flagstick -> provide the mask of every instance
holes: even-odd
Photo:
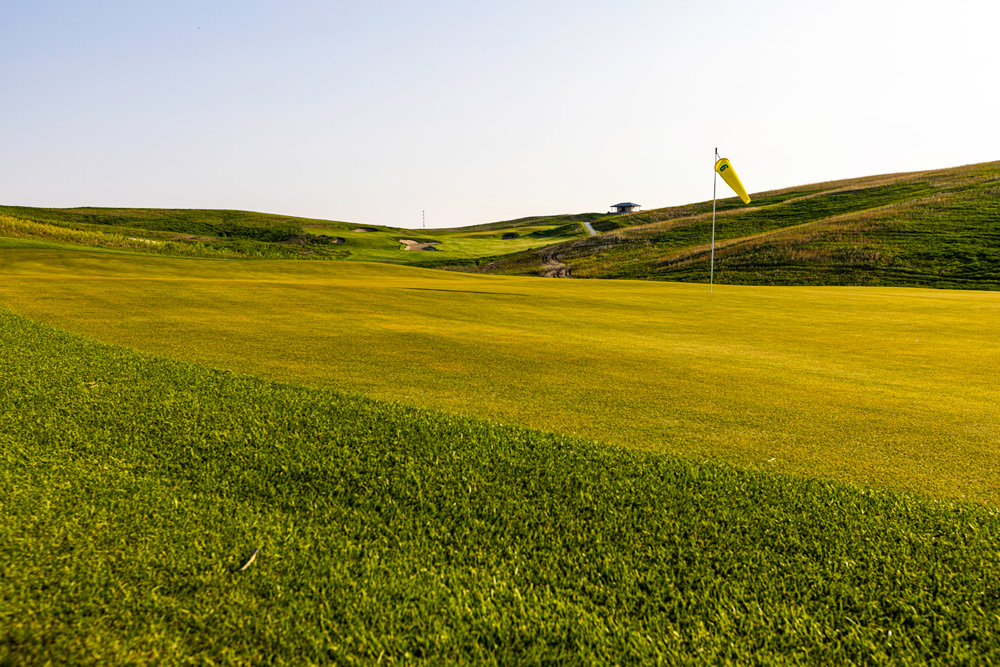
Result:
[[[716,195],[717,173],[713,165],[713,207],[712,230],[712,244],[711,253],[710,276],[710,294],[714,293],[714,255],[715,233],[716,207]],[[715,162],[717,163],[719,158],[717,147],[715,150]]]

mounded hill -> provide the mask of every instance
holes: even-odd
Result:
[[[247,258],[307,258],[342,259],[350,255],[330,238],[308,234],[306,227],[317,222],[346,226],[350,224],[233,210],[96,208],[92,207],[60,209],[13,206],[0,206],[0,237],[15,237],[121,251],[184,256]]]
[[[587,278],[616,278],[708,282],[712,201],[625,215],[587,214],[542,216],[459,228],[414,230],[239,211],[182,209],[39,208],[0,206],[0,235],[156,254],[245,258],[341,259],[407,264],[487,273]],[[719,200],[715,252],[715,282],[754,285],[849,285],[1000,289],[1000,161],[949,169],[884,175],[801,186],[755,194],[749,207],[733,198]],[[401,238],[432,246],[438,253],[407,252]],[[589,237],[583,225],[589,222],[599,234]]]
[[[887,175],[824,183],[754,194],[752,204],[744,207],[735,197],[718,201],[714,279],[720,283],[766,285],[870,285],[1000,289],[1000,161],[950,169]],[[660,209],[624,216],[603,216],[592,223],[601,234],[501,258],[478,267],[483,272],[523,275],[557,275],[584,278],[618,278],[708,282],[712,201]]]
[[[410,229],[231,210],[175,209],[79,208],[66,209],[0,206],[0,237],[15,237],[31,243],[65,244],[134,253],[222,258],[280,259],[340,259],[442,267],[464,267],[482,260],[549,245],[586,235],[583,223],[603,216],[597,214],[540,216],[454,229]],[[416,244],[439,251],[434,253],[404,252]]]

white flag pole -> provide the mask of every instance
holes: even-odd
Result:
[[[712,229],[712,245],[711,252],[710,275],[710,294],[714,292],[714,255],[715,233],[716,207],[716,195],[717,173],[715,169],[715,163],[717,163],[719,158],[718,150],[716,147],[715,152],[715,160],[713,163],[713,206]]]

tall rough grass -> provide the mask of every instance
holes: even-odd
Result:
[[[246,259],[270,259],[296,257],[315,258],[315,255],[308,255],[273,244],[238,240],[234,242],[207,243],[199,242],[176,242],[161,238],[146,238],[108,231],[87,230],[27,220],[0,214],[0,235],[43,240],[135,253],[189,257]]]
[[[717,214],[715,279],[719,283],[781,285],[878,285],[1000,289],[1000,206],[996,182],[1000,175],[1000,162],[945,170],[886,175],[757,194],[748,208],[731,199],[720,200]],[[608,232],[599,237],[571,241],[549,249],[496,260],[480,270],[521,275],[542,272],[547,257],[558,256],[570,276],[584,278],[640,278],[696,282],[709,280],[708,251],[712,239],[711,201],[620,217],[617,221],[599,220],[593,224]]]

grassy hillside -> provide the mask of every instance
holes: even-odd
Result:
[[[240,211],[93,208],[53,209],[8,206],[0,206],[0,236],[55,241],[99,248],[153,254],[207,257],[274,258],[345,258],[347,253],[327,240],[307,234],[303,228],[304,219]]]
[[[466,228],[409,230],[337,225],[311,225],[305,229],[312,234],[338,238],[343,240],[342,248],[349,253],[346,259],[432,267],[459,268],[475,266],[477,262],[516,252],[537,248],[584,236],[586,232],[580,221],[567,219],[571,216],[551,216],[546,218],[534,218]],[[405,250],[401,240],[415,241],[422,244],[432,244],[433,251]]]
[[[137,253],[221,258],[338,259],[381,262],[499,274],[708,282],[712,201],[621,216],[596,214],[540,216],[454,229],[413,230],[237,211],[84,208],[54,209],[0,206],[0,237],[42,240]],[[722,284],[769,285],[852,285],[929,287],[1000,290],[1000,161],[951,169],[877,176],[810,185],[754,194],[750,207],[731,197],[718,202],[715,280]],[[589,222],[601,234],[588,237],[582,223]],[[416,250],[403,240],[416,242],[431,250]]]
[[[979,506],[947,503],[595,446],[584,441],[159,360],[55,331],[0,311],[0,544],[0,664],[350,664],[397,663],[540,664],[989,664],[1000,659],[1000,529],[995,514]]]
[[[719,200],[715,276],[718,283],[765,285],[871,285],[941,287],[968,289],[1000,289],[1000,161],[952,169],[881,176],[819,184],[756,194],[747,208],[734,198]],[[634,278],[694,282],[708,282],[712,202],[599,219],[593,226],[607,233],[499,260],[479,270],[520,275],[551,273],[552,265],[562,265],[561,275],[595,278]]]
[[[642,281],[558,281],[465,274],[369,263],[205,260],[109,255],[24,248],[0,252],[0,302],[17,312],[70,331],[170,357],[319,387],[333,387],[464,415],[504,421],[617,444],[957,498],[1000,504],[1000,388],[995,381],[1000,358],[994,335],[1000,330],[1000,293],[964,291],[854,288],[773,288],[721,286],[710,298],[706,286]]]
[[[58,209],[0,206],[0,237],[27,239],[136,253],[217,258],[286,259],[342,259],[431,266],[474,265],[479,260],[536,248],[587,235],[581,222],[594,216],[547,216],[447,230],[413,230],[238,211],[183,209],[125,209],[91,208]],[[407,251],[401,239],[432,243],[432,251]]]

